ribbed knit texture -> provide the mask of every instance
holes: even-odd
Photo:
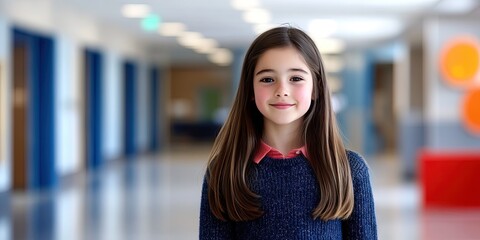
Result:
[[[224,222],[214,217],[209,208],[207,193],[208,187],[205,181],[203,185],[200,218],[200,239],[273,239],[277,240],[290,239],[377,239],[377,231],[373,198],[369,178],[368,168],[361,156],[348,150],[347,154],[351,167],[354,191],[354,207],[352,215],[346,220],[335,220],[325,221],[312,219],[312,212],[319,202],[321,196],[317,181],[309,162],[303,155],[288,159],[273,159],[266,157],[257,165],[255,165],[251,182],[251,189],[261,197],[261,205],[265,215],[255,220],[243,222]]]

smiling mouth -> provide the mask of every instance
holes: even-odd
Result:
[[[270,106],[271,106],[278,109],[284,109],[294,106],[294,104],[280,103],[278,104],[270,104]]]

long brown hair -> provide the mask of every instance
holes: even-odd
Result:
[[[313,75],[313,99],[310,108],[305,115],[302,135],[312,167],[318,181],[321,193],[320,201],[312,213],[313,218],[326,220],[347,218],[352,213],[354,199],[350,167],[342,140],[331,105],[330,95],[327,83],[321,56],[313,40],[301,30],[291,27],[278,27],[267,31],[256,38],[248,50],[244,59],[239,86],[231,111],[225,123],[217,136],[210,154],[207,172],[208,198],[211,211],[218,218],[222,220],[243,221],[252,220],[259,217],[263,214],[259,200],[259,196],[249,188],[249,182],[248,173],[253,163],[252,159],[263,132],[263,117],[255,105],[253,85],[254,70],[260,56],[269,49],[289,46],[293,46],[304,58]]]

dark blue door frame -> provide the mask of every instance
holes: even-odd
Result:
[[[102,146],[102,113],[103,111],[102,106],[103,102],[102,100],[103,80],[102,76],[103,64],[102,65],[103,58],[102,54],[98,51],[90,49],[86,49],[84,53],[85,59],[85,84],[86,94],[85,92],[86,100],[86,141],[87,169],[93,170],[98,168],[103,165]]]
[[[26,72],[27,96],[28,101],[27,112],[28,116],[26,130],[27,128],[27,141],[26,145],[27,153],[27,187],[30,189],[41,189],[55,187],[58,177],[56,172],[55,161],[55,86],[54,70],[55,54],[54,52],[55,44],[53,38],[34,33],[23,29],[13,28],[12,30],[13,42],[12,50],[18,44],[25,46],[28,55]]]
[[[159,150],[160,146],[159,139],[159,109],[159,70],[155,67],[151,67],[150,72],[150,112],[150,126],[149,135],[150,133],[149,140],[149,147],[151,152],[155,152]]]
[[[136,80],[137,82],[136,65],[131,61],[126,61],[123,66],[124,70],[124,134],[124,153],[126,157],[131,157],[135,155],[137,150],[136,147]]]

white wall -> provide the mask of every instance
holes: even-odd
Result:
[[[441,50],[445,43],[454,37],[468,35],[473,36],[480,40],[480,18],[432,18],[425,21],[424,28],[424,69],[425,79],[424,96],[426,123],[426,146],[431,149],[439,150],[443,151],[448,150],[478,150],[480,146],[480,136],[468,132],[464,126],[461,111],[464,97],[469,88],[457,87],[453,87],[446,83],[439,71],[439,62]],[[473,81],[476,86],[480,86],[480,77]]]
[[[73,172],[81,166],[81,160],[85,158],[82,153],[84,146],[81,136],[81,116],[82,106],[80,96],[82,92],[80,86],[81,86],[80,71],[80,51],[74,39],[64,35],[57,35],[56,40],[56,80],[56,124],[56,151],[57,171],[60,173],[68,173]]]
[[[9,62],[10,50],[9,45],[10,33],[7,20],[2,16],[0,10],[0,83],[0,192],[9,188],[11,175],[10,174],[11,163],[10,162],[11,151],[10,147],[11,131],[11,124],[9,116],[10,116],[10,90],[10,82],[8,81],[10,74],[9,70],[10,68],[10,60]]]
[[[425,66],[426,68],[427,92],[425,101],[428,107],[426,112],[428,121],[458,121],[460,115],[461,103],[462,97],[465,91],[461,89],[456,89],[446,84],[439,72],[438,61],[440,58],[440,50],[444,43],[456,36],[463,35],[468,35],[475,36],[480,40],[480,26],[479,19],[474,20],[470,19],[445,19],[433,18],[426,21],[424,27],[425,31],[424,44],[426,62]],[[480,78],[476,81],[479,86]]]
[[[105,81],[103,86],[104,90],[103,109],[104,116],[103,117],[104,155],[106,160],[118,159],[122,155],[123,147],[123,100],[122,67],[122,60],[117,52],[109,50],[105,52],[104,59],[104,63],[105,67],[104,76]]]

